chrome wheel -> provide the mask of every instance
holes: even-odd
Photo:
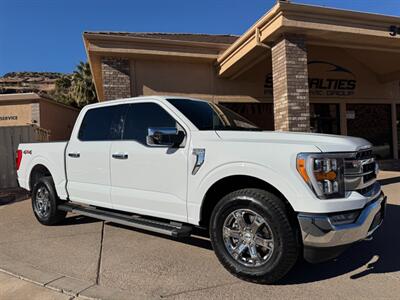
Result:
[[[223,238],[226,249],[233,258],[238,262],[249,267],[257,267],[263,265],[268,262],[272,255],[274,250],[274,239],[273,234],[269,225],[265,219],[255,212],[249,209],[238,209],[228,215],[224,222],[223,229]]]
[[[40,218],[44,219],[48,217],[50,213],[50,197],[48,189],[45,186],[41,186],[37,191],[35,197],[34,208],[36,213]]]

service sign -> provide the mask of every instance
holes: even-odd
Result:
[[[0,121],[14,121],[18,120],[18,116],[16,115],[0,115]]]
[[[0,126],[11,126],[24,125],[32,123],[32,111],[31,104],[29,103],[27,104],[14,104],[0,105]]]

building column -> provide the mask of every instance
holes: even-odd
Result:
[[[105,100],[112,100],[124,98],[128,98],[132,96],[131,91],[130,68],[130,64],[128,59],[125,59],[113,57],[104,57],[101,62],[103,82],[104,96]]]
[[[281,40],[276,43],[272,48],[273,93],[274,101],[274,112],[275,130],[282,131],[299,131],[306,132],[310,131],[309,93],[308,82],[307,50],[305,43],[305,37],[301,35],[284,35]]]

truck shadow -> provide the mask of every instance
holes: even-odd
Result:
[[[346,250],[341,256],[334,260],[318,264],[310,264],[301,259],[288,275],[276,285],[285,285],[302,284],[320,281],[345,275],[354,280],[372,274],[400,272],[400,235],[398,230],[400,223],[400,205],[387,204],[387,214],[383,226],[377,230],[372,241],[363,241],[355,244]],[[107,226],[118,227],[122,229],[131,230],[158,237],[162,239],[212,251],[212,247],[208,238],[208,234],[205,230],[195,229],[191,237],[178,239],[170,237],[164,235],[109,222],[106,222]],[[77,225],[81,224],[102,221],[82,216],[70,216],[59,226],[76,224]]]
[[[387,214],[383,226],[377,230],[372,241],[363,241],[353,245],[348,249],[338,258],[332,261],[318,264],[310,264],[304,261],[299,261],[295,268],[278,284],[283,285],[299,284],[314,282],[324,280],[342,275],[349,274],[349,278],[354,280],[372,274],[400,272],[400,236],[399,232],[400,218],[400,205],[387,204]]]
[[[372,274],[400,272],[400,236],[398,230],[400,223],[400,205],[387,204],[387,214],[383,226],[377,230],[372,241],[363,241],[355,244],[346,250],[341,256],[334,260],[318,264],[310,264],[301,259],[288,275],[277,284],[282,285],[302,284],[320,281],[348,274],[348,277],[354,280]],[[207,232],[197,229],[191,237],[183,239],[175,239],[159,234],[131,228],[126,226],[111,223],[107,223],[108,225],[137,231],[159,237],[168,240],[212,251],[212,246],[207,236]]]
[[[9,189],[0,189],[0,206],[12,204],[16,202],[23,201],[29,199],[29,195],[27,191],[23,189],[19,188],[11,188]]]
[[[379,179],[378,181],[381,185],[382,186],[392,184],[399,183],[400,181],[400,176],[396,177],[394,177],[383,179]]]
[[[77,225],[95,223],[102,222],[101,220],[93,218],[80,215],[69,215],[71,216],[67,216],[63,221],[58,224],[52,225],[55,226],[64,226]]]
[[[171,241],[188,245],[201,248],[208,250],[213,251],[211,243],[209,239],[208,234],[205,230],[195,228],[190,237],[180,238],[176,238],[157,233],[144,230],[110,222],[105,223],[110,226],[131,230],[142,233],[147,235],[151,235],[162,239]]]

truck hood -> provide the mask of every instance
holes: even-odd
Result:
[[[320,149],[323,152],[351,152],[372,147],[372,145],[366,140],[361,138],[344,136],[324,134],[290,132],[265,131],[257,132],[253,131],[216,131],[217,135],[223,140],[230,141],[245,142],[258,143],[262,142],[271,143],[305,145],[313,145]]]

